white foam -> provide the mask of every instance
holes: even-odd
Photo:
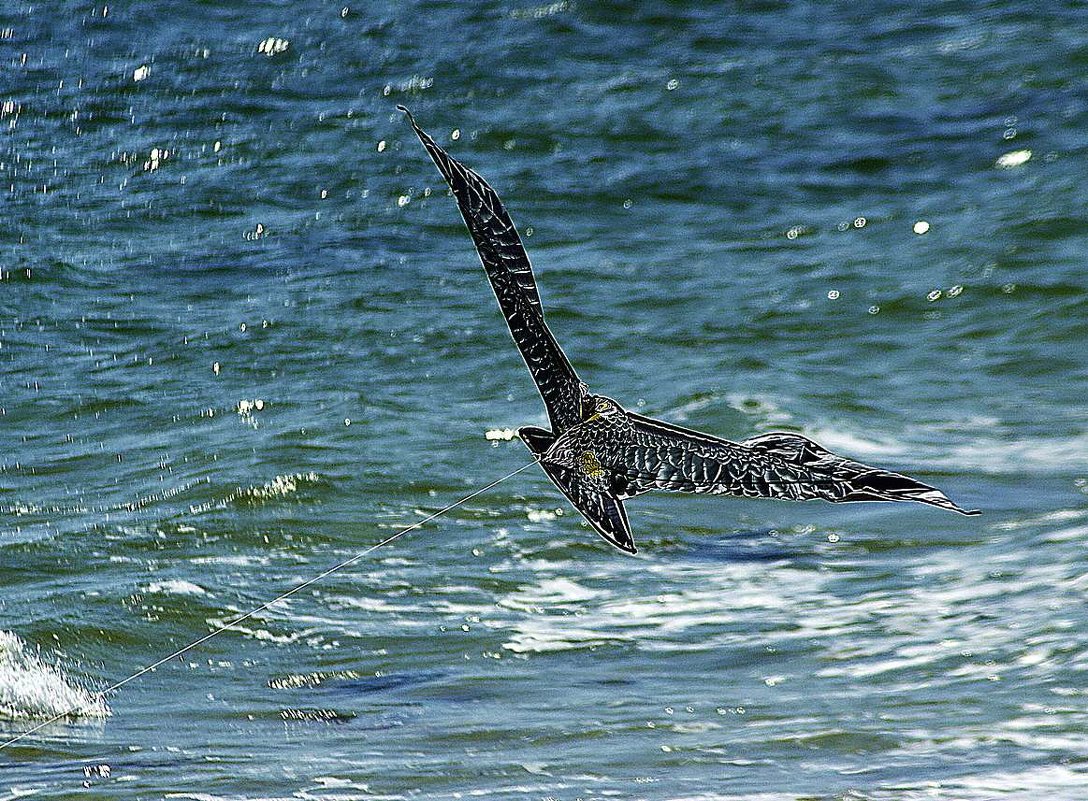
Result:
[[[260,641],[283,645],[293,643],[313,635],[314,631],[298,631],[288,634],[276,634],[266,629],[260,628],[252,628],[238,624],[229,625],[230,630]],[[209,618],[206,623],[216,628],[227,627],[230,618],[219,619]]]
[[[269,481],[260,486],[238,487],[221,500],[192,505],[190,507],[190,514],[202,514],[215,509],[225,509],[231,504],[240,500],[255,501],[265,501],[286,497],[296,492],[300,485],[310,484],[320,480],[320,476],[316,472],[310,472],[278,475]]]
[[[891,787],[873,795],[874,798],[911,801],[915,799],[954,798],[958,801],[987,801],[999,797],[1068,799],[1081,797],[1069,792],[1079,787],[1083,788],[1083,774],[1074,767],[1059,765],[1040,765],[1014,772],[988,771],[978,774],[958,777],[937,782],[929,781]]]
[[[1047,470],[1088,468],[1088,432],[1062,439],[1045,438],[1009,441],[992,438],[975,437],[971,442],[952,447],[944,455],[940,463],[957,465],[965,469],[973,469],[996,473],[1022,473],[1025,469],[1036,468]]]
[[[111,714],[103,699],[79,687],[54,666],[47,664],[14,633],[0,630],[0,719],[43,719],[68,713],[73,717],[105,718]]]
[[[146,592],[154,594],[167,594],[189,596],[207,595],[206,591],[199,586],[190,582],[183,580],[163,580],[165,581],[153,582],[147,586]]]
[[[271,57],[284,52],[289,48],[290,44],[289,40],[277,37],[268,37],[259,43],[258,48],[258,53]]]
[[[907,456],[915,464],[997,474],[1021,473],[1027,470],[1088,469],[1088,432],[1065,438],[1042,438],[1026,440],[1011,440],[981,433],[983,428],[1001,424],[997,421],[954,420],[930,422],[925,431],[919,430],[902,437],[885,432],[878,438],[868,434],[861,434],[840,426],[807,426],[803,433],[831,451],[848,458],[865,459],[893,458],[901,460]],[[918,446],[913,439],[933,439],[947,435],[948,442]],[[963,441],[961,431],[972,431],[971,439]]]
[[[750,565],[717,565],[702,571],[689,567],[683,569],[685,580],[695,585],[690,589],[640,597],[620,597],[605,589],[590,589],[565,578],[545,578],[530,586],[523,586],[498,602],[500,607],[518,612],[520,616],[504,626],[511,633],[503,648],[519,654],[577,650],[618,643],[633,643],[638,649],[675,651],[709,647],[704,641],[689,643],[683,633],[698,627],[717,625],[743,617],[762,617],[780,612],[786,604],[784,587],[798,587],[806,578],[787,568],[770,575],[753,571]],[[673,576],[672,571],[681,568],[662,566],[647,569]],[[813,593],[818,593],[823,580],[807,577]],[[724,593],[731,599],[728,606],[721,604]]]
[[[527,519],[531,522],[535,523],[555,520],[559,516],[557,511],[549,510],[528,509],[526,512]]]
[[[805,431],[805,435],[811,438],[822,446],[833,452],[848,458],[865,458],[900,456],[909,450],[906,443],[892,439],[878,439],[853,433],[841,428],[826,428],[820,427]]]
[[[1000,168],[1005,169],[1011,169],[1022,165],[1028,162],[1032,157],[1032,151],[1027,149],[1021,149],[1008,152],[1000,156],[996,161],[995,165]]]
[[[499,605],[515,609],[535,609],[560,605],[578,604],[607,595],[607,593],[587,588],[567,578],[542,579],[537,585],[522,589],[507,598],[500,600]]]
[[[545,619],[539,621],[527,621],[518,626],[518,632],[502,645],[504,649],[517,654],[553,652],[595,648],[611,642],[621,642],[634,640],[634,635],[607,634],[596,629],[578,627],[570,624],[569,619],[566,625],[558,625]]]
[[[504,648],[520,655],[622,645],[644,651],[674,652],[728,647],[761,647],[771,626],[776,641],[820,642],[825,654],[818,676],[903,682],[924,674],[936,683],[970,676],[982,681],[1050,676],[1076,625],[1074,618],[1054,619],[1048,629],[1029,633],[1020,628],[995,626],[977,610],[1001,608],[1016,619],[1031,619],[1042,597],[1056,608],[1072,609],[1088,582],[1088,572],[1064,562],[1017,564],[1017,592],[990,574],[1003,565],[998,559],[964,562],[960,553],[933,553],[922,563],[903,567],[911,586],[846,596],[826,590],[833,575],[779,564],[772,571],[751,563],[649,563],[646,567],[659,591],[635,596],[612,592],[607,576],[594,577],[585,596],[571,580],[542,577],[507,594],[497,605],[511,616],[492,621],[507,634]],[[1061,656],[1069,670],[1088,669],[1088,656]]]
[[[993,526],[998,530],[1013,531],[1021,529],[1032,528],[1052,523],[1060,523],[1082,519],[1088,516],[1088,510],[1076,509],[1063,509],[1011,521],[1000,521]]]

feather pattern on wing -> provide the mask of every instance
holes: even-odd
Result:
[[[628,412],[634,432],[626,446],[621,444],[624,488],[620,497],[655,490],[799,500],[821,499],[832,502],[879,501],[914,501],[966,514],[978,513],[960,508],[937,489],[909,477],[837,456],[806,437],[789,433],[772,433],[735,443]]]
[[[512,336],[543,399],[553,430],[559,433],[577,423],[584,389],[573,368],[546,324],[530,262],[511,219],[496,193],[482,177],[450,156],[425,132],[419,127],[406,109],[399,107],[408,117],[417,135],[453,192],[462,216],[468,228]]]
[[[540,464],[549,478],[601,537],[614,546],[632,554],[637,552],[630,529],[628,518],[621,499],[608,489],[576,471],[543,460]],[[534,455],[540,459],[556,440],[555,436],[540,428],[524,427],[518,430],[519,436]]]

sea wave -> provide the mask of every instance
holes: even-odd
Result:
[[[9,631],[0,631],[0,719],[16,720],[45,719],[60,715],[89,718],[104,718],[110,715],[110,709],[101,696],[90,692],[80,686],[59,668],[46,662],[17,635]]]
[[[321,480],[319,475],[311,471],[278,475],[261,485],[238,487],[221,499],[191,506],[190,513],[196,515],[219,509],[225,509],[235,506],[260,505],[266,502],[287,497],[294,494],[302,487],[318,484]]]

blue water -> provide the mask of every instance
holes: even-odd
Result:
[[[83,711],[0,751],[0,798],[380,799],[1083,799],[1088,791],[1088,269],[1087,25],[1081,4],[648,3],[163,3],[137,4],[10,2],[0,13],[0,738],[75,706]],[[89,695],[529,460],[501,431],[546,420],[456,211],[395,103],[498,188],[527,242],[550,324],[584,380],[635,410],[734,439],[772,430],[798,431],[845,455],[921,477],[984,516],[970,519],[920,506],[847,505],[650,496],[628,503],[639,556],[614,551],[584,527],[543,475],[533,469],[121,689],[103,705]]]

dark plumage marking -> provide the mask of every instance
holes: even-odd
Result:
[[[513,338],[544,401],[552,430],[521,428],[518,433],[554,484],[605,540],[628,553],[636,552],[622,501],[650,491],[680,492],[801,500],[821,499],[832,502],[879,501],[913,501],[973,516],[978,511],[962,509],[935,488],[897,473],[875,468],[836,455],[801,435],[773,432],[736,443],[632,413],[607,398],[592,395],[578,377],[545,322],[531,264],[512,221],[494,190],[482,177],[450,156],[421,129],[406,108],[398,106],[408,117],[416,133],[452,191]]]
[[[553,430],[560,432],[578,423],[584,387],[545,322],[530,262],[511,219],[493,189],[480,176],[451,157],[418,126],[407,110],[400,107],[408,116],[417,135],[453,192],[512,336],[542,396]]]

